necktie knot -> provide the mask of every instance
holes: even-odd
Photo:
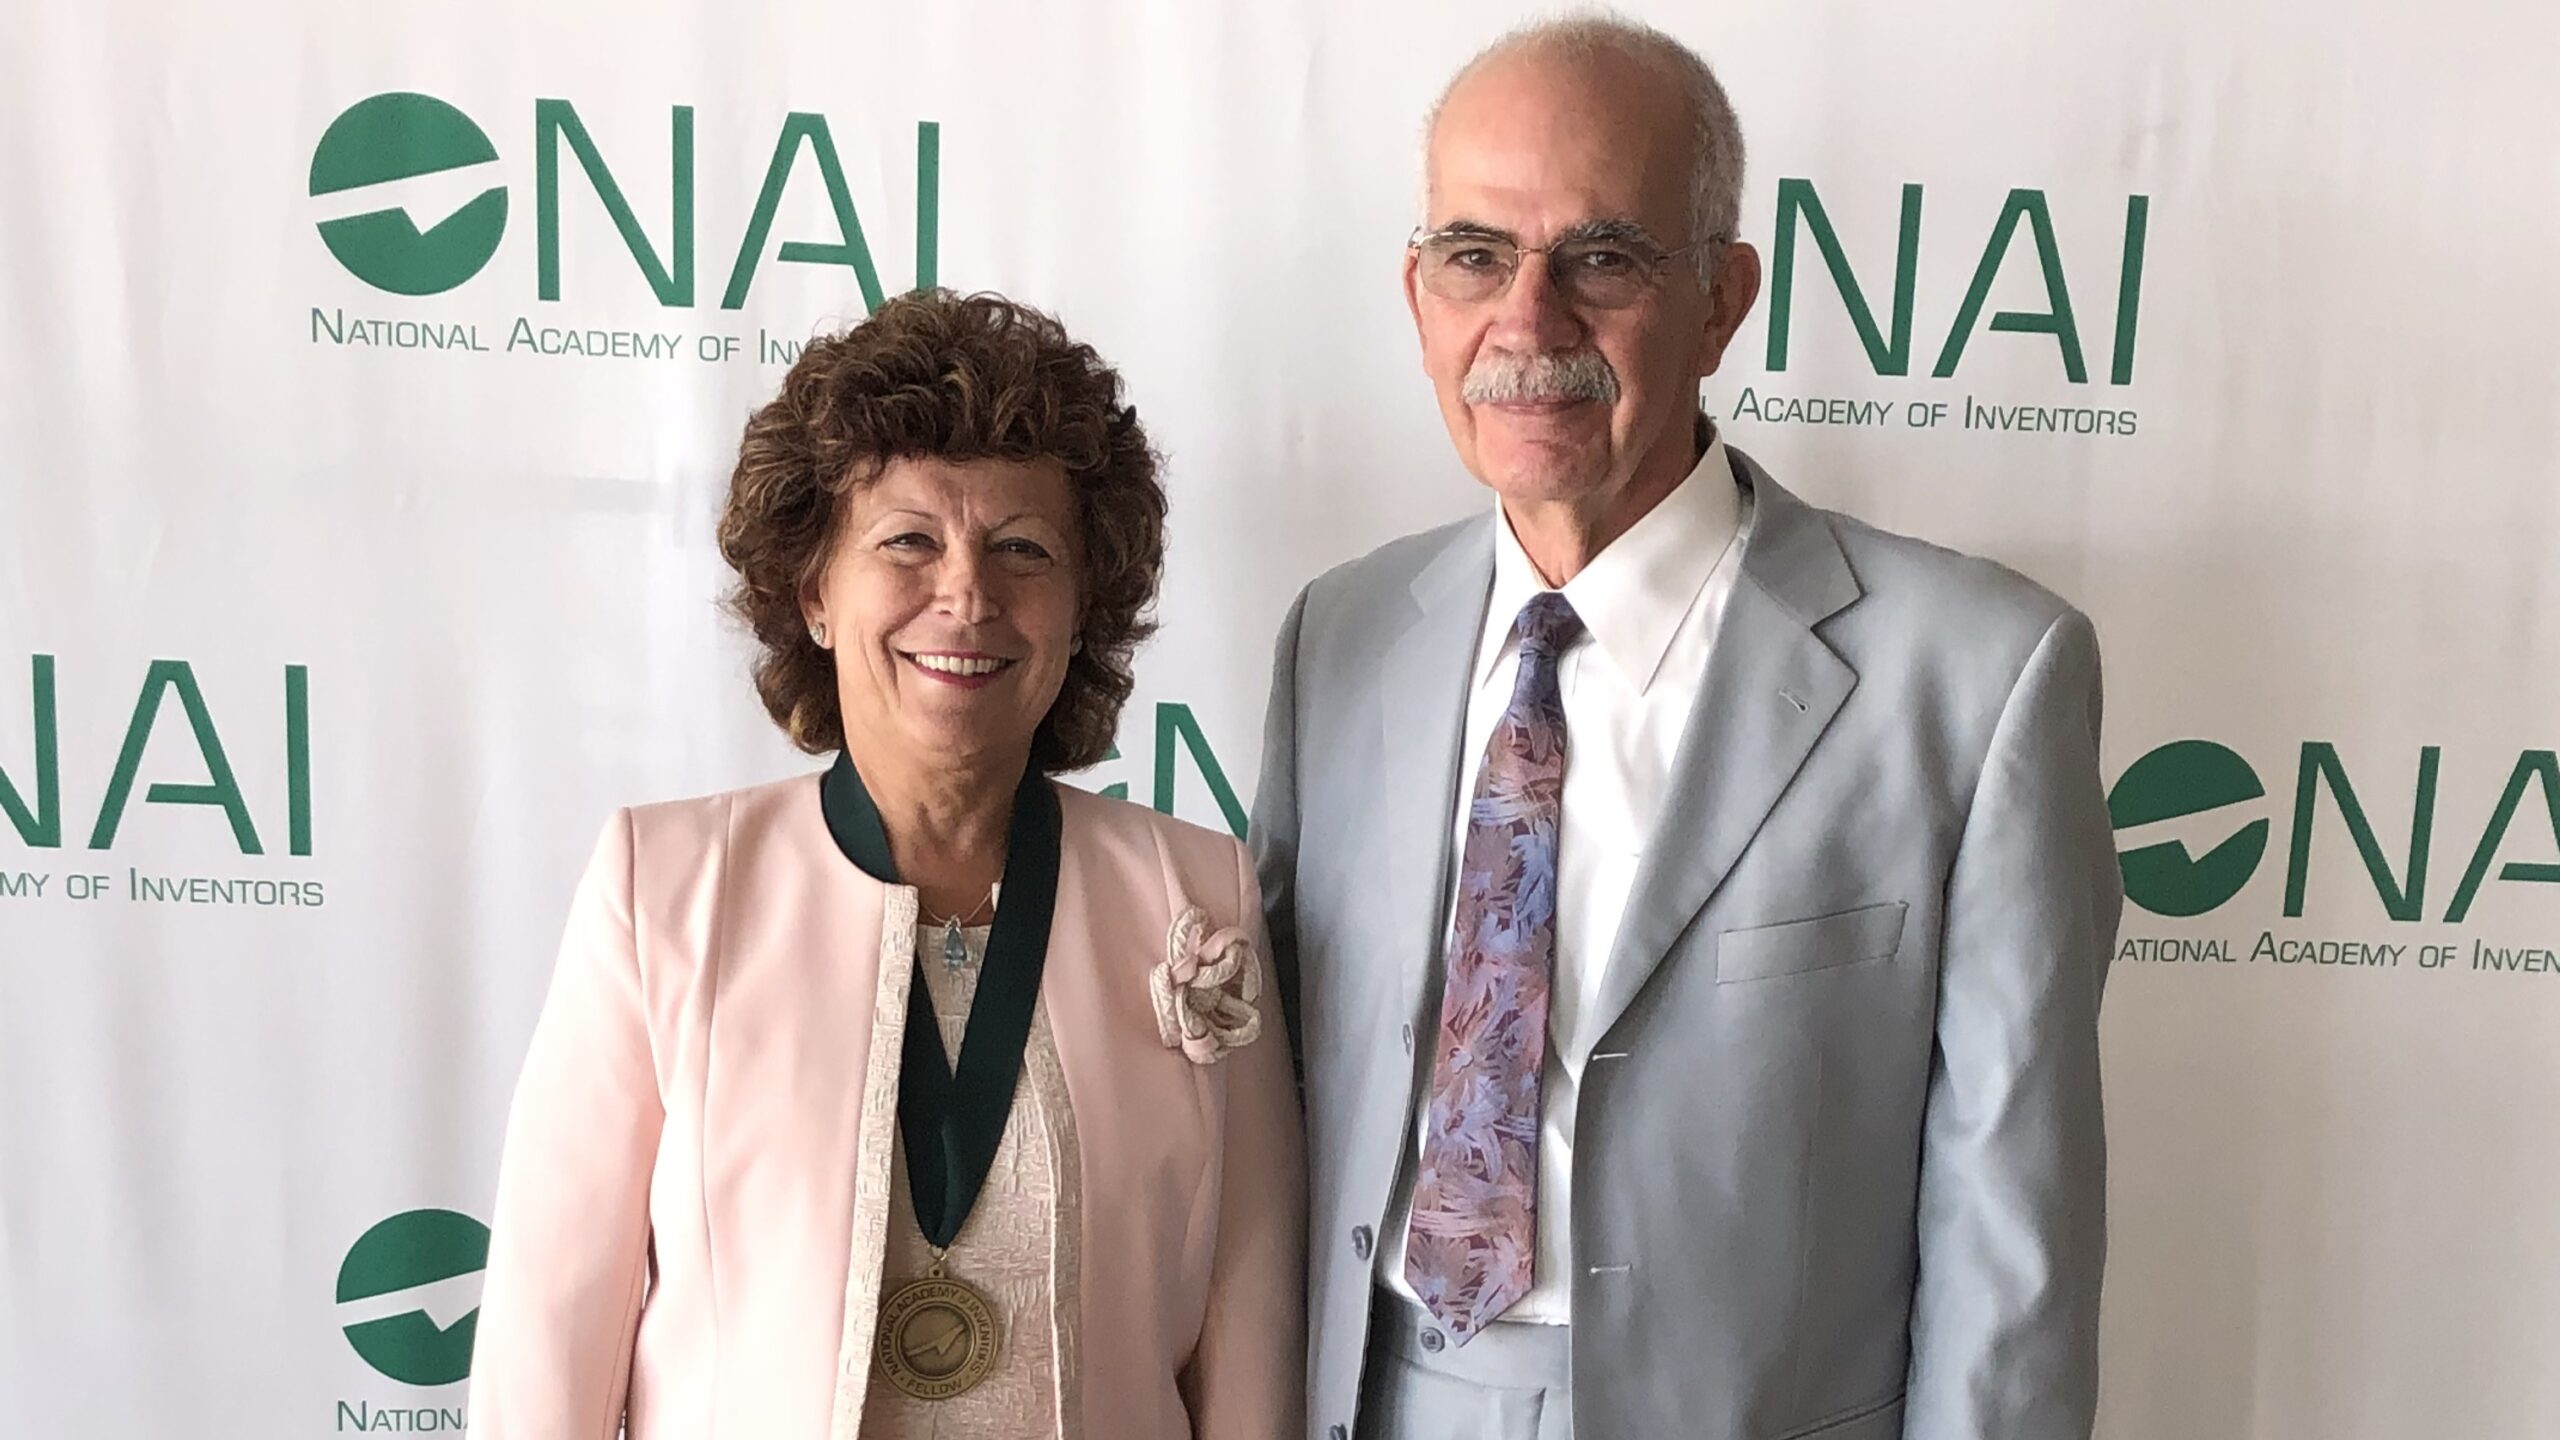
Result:
[[[1532,598],[1521,610],[1515,624],[1515,631],[1524,666],[1530,664],[1533,656],[1538,660],[1551,663],[1583,634],[1585,625],[1561,591],[1545,591]]]

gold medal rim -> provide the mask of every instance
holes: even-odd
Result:
[[[993,1370],[1001,1332],[992,1306],[981,1292],[965,1282],[943,1276],[912,1280],[891,1294],[882,1307],[877,1355],[881,1371],[901,1392],[919,1400],[938,1401],[957,1397],[981,1383]],[[917,1311],[938,1300],[959,1313],[968,1333],[968,1353],[956,1370],[940,1378],[924,1376],[910,1365],[896,1342],[907,1320]]]

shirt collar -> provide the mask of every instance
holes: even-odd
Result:
[[[1638,695],[1648,690],[1678,629],[1741,530],[1744,520],[1741,495],[1721,436],[1712,436],[1703,456],[1682,483],[1603,550],[1562,588],[1600,650]],[[1495,531],[1494,573],[1484,635],[1471,680],[1481,690],[1510,644],[1513,620],[1531,598],[1549,588],[1526,555],[1497,502],[1493,519]]]

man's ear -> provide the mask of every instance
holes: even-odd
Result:
[[[1744,241],[1728,243],[1714,261],[1709,288],[1706,328],[1699,373],[1703,377],[1717,373],[1727,349],[1757,299],[1763,278],[1757,250]]]
[[[1418,344],[1422,336],[1418,282],[1419,252],[1409,245],[1405,251],[1402,272],[1402,284],[1409,311],[1414,323]],[[1424,353],[1423,360],[1427,371],[1428,356]]]

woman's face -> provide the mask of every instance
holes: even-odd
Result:
[[[893,460],[875,480],[849,493],[837,539],[807,604],[833,652],[847,744],[864,767],[905,764],[952,768],[1020,765],[1063,684],[1079,617],[1080,552],[1073,496],[1062,465],[988,460],[953,462],[930,458]]]

